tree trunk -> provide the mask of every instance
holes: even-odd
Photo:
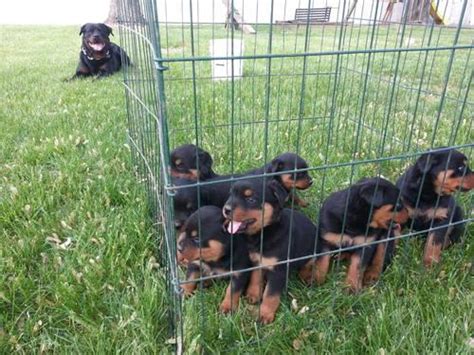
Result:
[[[118,22],[145,23],[145,18],[141,9],[140,4],[138,0],[111,0],[109,9],[109,13],[105,23],[111,25],[115,24]],[[122,16],[119,21],[119,7],[122,7],[120,13]]]
[[[249,34],[255,34],[256,32],[254,28],[250,25],[244,23],[242,17],[238,11],[234,6],[233,10],[231,5],[230,0],[222,0],[222,1],[226,8],[226,26],[233,26],[235,30],[242,30],[244,33]]]
[[[120,0],[111,0],[109,9],[109,13],[107,18],[104,22],[106,23],[104,24],[112,25],[117,23],[118,17],[118,1]]]

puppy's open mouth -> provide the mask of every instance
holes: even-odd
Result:
[[[99,52],[103,50],[105,46],[105,43],[99,42],[94,43],[90,42],[88,42],[88,44],[94,51],[98,51]]]
[[[231,234],[235,234],[244,232],[247,228],[247,227],[257,221],[255,220],[257,219],[248,219],[240,222],[233,220],[229,221],[229,222],[227,226],[227,231]]]

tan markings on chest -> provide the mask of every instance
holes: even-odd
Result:
[[[262,254],[255,252],[252,253],[250,253],[250,258],[253,263],[257,265],[264,266],[266,270],[267,269],[272,271],[275,265],[279,260],[277,257],[264,257],[260,255]]]
[[[202,260],[207,261],[217,261],[223,257],[224,255],[224,245],[220,242],[215,240],[211,240],[208,242],[209,246],[210,247],[205,247],[200,249],[200,254],[198,254]],[[199,253],[199,248],[197,248],[195,252]]]
[[[359,245],[371,242],[375,240],[375,236],[356,236],[352,237],[346,234],[336,233],[329,232],[323,235],[323,239],[325,240],[334,246],[340,247],[342,246],[346,247],[354,245]]]
[[[429,221],[434,219],[437,220],[447,219],[448,217],[448,208],[444,208],[440,207],[436,208],[431,208],[426,210],[416,209],[411,207],[407,207],[409,214],[411,218],[423,218]]]
[[[211,275],[211,268],[207,263],[197,260],[196,260],[191,263],[198,267],[201,271],[202,276],[207,276]]]

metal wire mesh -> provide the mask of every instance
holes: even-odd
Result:
[[[424,152],[441,147],[455,148],[472,158],[474,101],[472,96],[474,30],[468,26],[468,0],[455,4],[445,1],[431,2],[431,17],[424,8],[429,2],[409,0],[399,4],[398,18],[389,9],[394,3],[368,0],[300,1],[228,1],[228,9],[222,1],[121,0],[119,18],[121,43],[135,64],[124,75],[129,122],[129,142],[139,178],[146,188],[168,285],[170,327],[179,351],[200,333],[211,314],[215,313],[216,295],[184,301],[179,286],[186,282],[176,260],[176,234],[173,223],[173,183],[169,174],[169,154],[171,149],[184,143],[192,143],[211,152],[217,171],[231,174],[267,164],[275,155],[291,150],[306,159],[315,184],[304,195],[311,205],[303,211],[315,222],[323,201],[332,192],[346,187],[367,176],[384,176],[393,181]],[[328,22],[293,21],[295,9],[329,8],[331,15]],[[227,39],[231,44],[224,55],[210,55],[210,40]],[[460,194],[457,198],[466,213],[463,222],[472,222],[472,195]],[[224,80],[215,80],[212,68],[219,60],[231,68]],[[425,232],[408,229],[399,238],[407,238]],[[236,25],[227,23],[228,17],[245,19]],[[243,66],[242,77],[233,70],[239,65]],[[200,276],[199,284],[216,276]],[[250,26],[256,33],[247,33],[244,26]],[[421,4],[421,10],[415,13],[413,8]],[[203,186],[207,182],[201,181],[194,186]]]

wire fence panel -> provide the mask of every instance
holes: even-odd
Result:
[[[438,194],[431,206],[421,207],[425,192],[421,187],[426,179],[432,179],[430,170],[424,168],[413,205],[406,206],[411,218],[400,233],[388,232],[384,238],[372,238],[370,220],[364,222],[367,226],[362,243],[340,243],[338,248],[320,249],[317,242],[326,243],[320,227],[307,239],[315,242],[312,253],[301,256],[291,250],[299,211],[318,226],[325,199],[338,190],[356,189],[361,178],[383,177],[395,183],[409,167],[430,150],[445,156],[443,171],[451,171],[456,149],[472,160],[474,108],[472,86],[474,61],[473,44],[474,32],[469,0],[431,2],[412,0],[401,3],[367,0],[286,1],[282,0],[246,1],[229,0],[183,1],[121,0],[118,19],[122,43],[134,65],[125,69],[124,80],[129,122],[128,138],[138,177],[146,188],[168,288],[171,339],[178,352],[198,346],[211,350],[205,324],[224,322],[218,311],[225,285],[219,282],[215,292],[199,292],[189,299],[183,296],[189,284],[196,284],[198,289],[205,287],[210,280],[240,273],[234,238],[230,243],[230,263],[218,272],[204,260],[207,245],[202,239],[208,225],[199,218],[195,237],[200,256],[194,274],[177,260],[177,244],[184,227],[176,228],[176,196],[190,190],[197,203],[195,210],[220,193],[219,186],[227,184],[226,200],[231,189],[250,179],[263,188],[280,175],[270,168],[276,157],[285,152],[292,152],[305,159],[307,166],[294,165],[285,172],[295,180],[304,171],[312,176],[312,187],[297,192],[309,205],[300,207],[293,187],[286,206],[290,214],[289,241],[285,259],[264,260],[265,238],[260,238],[259,260],[251,260],[246,271],[264,270],[267,279],[278,266],[286,267],[286,274],[291,279],[288,264],[317,259],[312,271],[318,273],[325,255],[340,255],[395,240],[413,238],[421,234],[431,236],[445,228],[436,221],[444,219],[451,231],[472,221],[472,194],[462,192],[459,186],[467,186],[472,178],[468,169],[464,170],[453,193],[465,215],[458,217],[445,203],[447,192]],[[183,144],[192,144],[210,153],[214,171],[229,175],[184,183],[169,173],[174,164],[169,153]],[[236,313],[220,335],[242,338],[240,325],[261,317],[262,307],[252,314],[247,308]],[[341,239],[354,211],[348,197],[341,209],[343,216]],[[429,209],[431,222],[420,227],[415,220]],[[343,262],[339,257],[330,273],[337,273]],[[403,243],[398,252],[411,253],[409,243]],[[398,190],[397,202],[407,205],[403,193]],[[265,166],[249,177],[238,174]],[[410,178],[403,177],[398,186],[403,191]],[[198,170],[205,167],[199,157],[195,161]],[[465,228],[460,239],[466,240],[470,228]],[[376,205],[370,205],[370,219],[377,210]],[[454,175],[445,174],[441,186]],[[285,288],[301,290],[291,282]],[[383,183],[377,180],[374,196]],[[229,300],[238,300],[230,289]],[[425,256],[436,251],[426,247]],[[194,157],[198,151],[193,147],[189,154]],[[266,236],[264,228],[255,235]],[[213,203],[221,209],[224,203]],[[336,287],[342,287],[331,278]]]

